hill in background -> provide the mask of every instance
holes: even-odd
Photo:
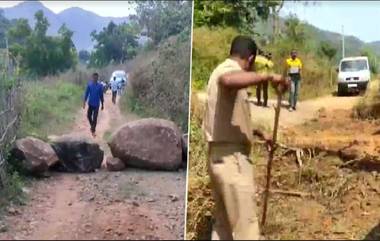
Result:
[[[65,23],[70,30],[74,31],[73,41],[78,51],[83,49],[90,50],[93,46],[90,34],[93,30],[100,31],[103,27],[107,26],[110,21],[112,21],[117,24],[130,21],[128,17],[103,17],[81,8],[75,7],[67,9],[57,14],[55,13],[38,1],[25,1],[13,7],[3,8],[5,17],[10,20],[20,18],[26,18],[33,27],[35,22],[34,16],[35,12],[42,10],[50,24],[48,31],[48,35],[56,35],[59,28]]]
[[[329,31],[320,29],[308,23],[303,22],[305,23],[305,31],[307,34],[309,43],[317,48],[317,43],[324,41],[328,41],[338,50],[336,58],[340,58],[342,55],[342,35],[339,33]],[[352,56],[359,55],[361,49],[368,47],[374,50],[377,55],[380,55],[380,41],[376,41],[367,43],[356,37],[352,36],[345,35],[345,56]],[[256,27],[256,31],[265,36],[271,36],[272,32],[272,20],[270,17],[267,21],[260,21]],[[285,29],[285,18],[280,18],[280,29]]]

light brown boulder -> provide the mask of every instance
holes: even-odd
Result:
[[[23,169],[32,174],[40,174],[46,172],[48,168],[56,164],[59,160],[59,159],[53,148],[49,144],[42,141],[36,138],[32,137],[25,137],[27,138],[20,139],[16,141],[14,146],[11,152],[14,157],[18,160],[22,161],[21,165]]]
[[[119,158],[128,166],[146,169],[157,170],[177,170],[181,167],[182,161],[182,134],[176,124],[170,121],[161,119],[149,118],[127,123],[114,133],[109,144],[113,156]]]
[[[112,171],[120,171],[126,168],[125,164],[118,158],[111,157],[107,157],[106,162],[106,166],[107,170]]]

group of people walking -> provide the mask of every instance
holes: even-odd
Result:
[[[115,77],[112,78],[109,84],[105,83],[104,81],[98,82],[99,77],[99,73],[93,73],[92,78],[88,83],[84,94],[83,109],[85,109],[87,103],[88,107],[87,112],[87,117],[90,125],[90,129],[93,137],[96,137],[96,129],[98,114],[100,106],[102,111],[104,108],[104,95],[108,89],[111,89],[112,95],[112,103],[116,105],[116,98],[119,93],[120,96],[127,83],[127,80],[119,80]]]
[[[289,111],[295,111],[297,103],[300,85],[302,68],[302,63],[300,59],[297,55],[296,50],[292,50],[290,54],[289,58],[287,58],[285,64],[286,64],[285,73],[290,79],[289,102]],[[253,67],[254,71],[259,74],[269,74],[273,73],[274,64],[272,60],[272,53],[269,52],[265,53],[262,49],[258,49],[255,61]],[[257,105],[261,106],[268,107],[268,81],[249,88],[249,94],[251,95],[256,92]]]

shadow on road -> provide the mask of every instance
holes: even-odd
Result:
[[[342,95],[339,96],[337,91],[333,91],[332,93],[331,91],[331,95],[335,97],[352,97],[361,96],[365,94],[365,92],[364,91],[356,92],[355,91],[344,93],[346,94]]]

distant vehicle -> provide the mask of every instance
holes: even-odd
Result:
[[[110,79],[110,82],[113,81],[114,77],[116,77],[116,81],[121,83],[125,83],[127,79],[127,75],[125,71],[121,70],[117,70],[113,72]]]
[[[125,87],[127,83],[128,78],[128,74],[125,71],[121,70],[117,70],[113,72],[110,79],[110,83],[112,83],[114,80],[115,79],[117,83],[118,93],[120,95],[122,94]]]
[[[357,92],[364,91],[366,90],[371,77],[370,74],[369,62],[367,57],[349,57],[343,58],[340,62],[338,70],[337,68],[338,74],[338,95],[341,96],[347,93],[352,91]]]

